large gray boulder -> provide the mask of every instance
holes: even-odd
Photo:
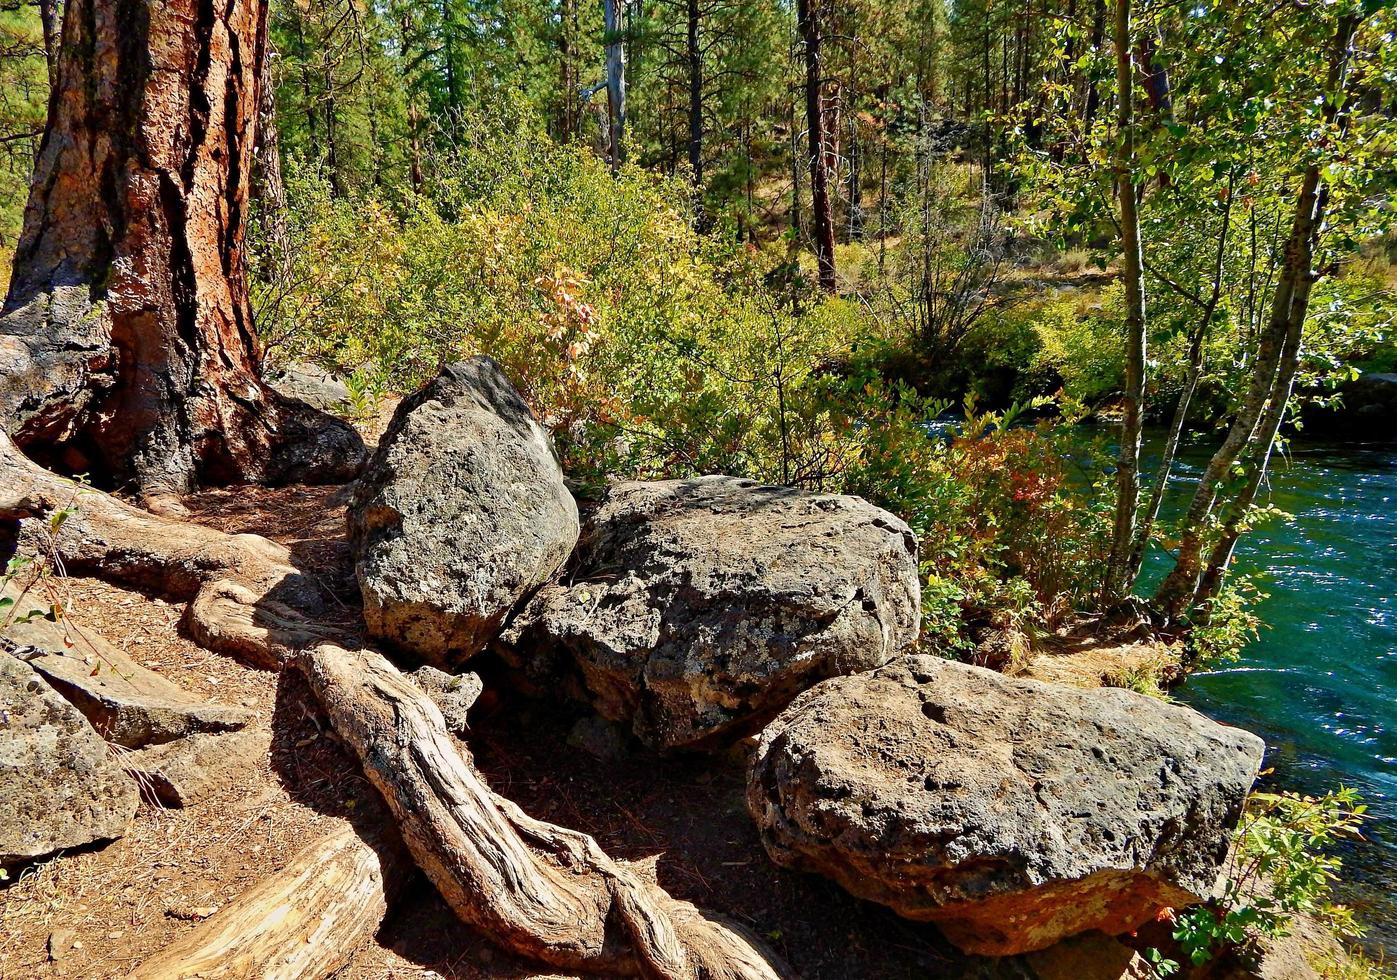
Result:
[[[370,634],[450,670],[483,648],[496,634],[507,613],[560,569],[577,541],[579,526],[576,504],[566,487],[548,435],[493,359],[479,357],[447,367],[426,386],[400,404],[371,461],[355,487],[348,510],[349,531]]]
[[[107,744],[76,709],[65,701],[32,668],[0,647],[0,866],[23,862],[65,849],[120,837],[139,805],[138,787],[114,760]]]
[[[824,678],[877,668],[916,640],[921,622],[915,536],[901,520],[855,497],[817,495],[725,476],[690,480],[619,484],[589,521],[566,583],[547,587],[527,605],[505,635],[506,656],[538,686],[559,684],[592,703],[603,717],[627,724],[642,742],[659,749],[706,747],[760,726],[803,690]]]
[[[887,905],[906,918],[936,922],[951,941],[970,953],[999,956],[1045,949],[1063,938],[1095,929],[1113,936],[1133,930],[1165,908],[1194,904],[1211,895],[1265,747],[1254,734],[1221,726],[1193,710],[1118,689],[1085,690],[1012,679],[991,671],[927,656],[912,656],[871,673],[828,680],[799,698],[763,731],[750,774],[747,800],[769,854],[781,865],[825,874],[856,895]]]

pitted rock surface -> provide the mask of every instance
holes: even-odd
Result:
[[[483,648],[498,632],[507,613],[557,572],[570,555],[579,533],[578,509],[565,484],[548,435],[493,359],[479,357],[447,367],[425,387],[401,403],[352,496],[347,517],[369,633],[449,671]]]
[[[0,866],[19,863],[59,851],[121,836],[140,803],[137,787],[116,762],[107,744],[76,709],[62,698],[31,666],[0,648]]]
[[[588,523],[566,582],[545,588],[529,603],[504,636],[506,655],[538,687],[561,686],[591,703],[606,719],[625,723],[642,742],[659,749],[703,748],[757,728],[804,690],[822,679],[879,667],[916,640],[921,620],[915,537],[903,521],[857,497],[820,495],[717,476],[679,481],[625,483],[615,486]]]
[[[1256,736],[1218,724],[1192,710],[1119,689],[1084,690],[1014,679],[983,669],[927,656],[912,656],[866,674],[829,680],[802,695],[763,731],[750,774],[747,801],[769,853],[780,865],[825,874],[857,896],[885,904],[907,918],[936,922],[951,941],[970,953],[999,956],[1043,949],[1069,936],[1095,929],[1113,936],[1133,930],[1165,908],[1195,904],[1211,894],[1265,748]]]

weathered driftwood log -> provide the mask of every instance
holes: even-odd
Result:
[[[407,848],[459,917],[508,950],[562,969],[663,978],[777,978],[788,973],[751,935],[673,898],[623,864],[610,859],[590,836],[535,820],[489,790],[458,743],[448,735],[441,713],[430,698],[379,654],[323,644],[302,652],[294,659],[321,700],[337,733],[351,746],[397,820]]]
[[[368,941],[381,923],[392,895],[406,877],[408,866],[397,841],[369,841],[347,824],[298,852],[282,870],[243,893],[236,901],[132,972],[127,980],[173,980],[196,977],[206,980],[306,980],[327,977],[347,964],[354,952]]]

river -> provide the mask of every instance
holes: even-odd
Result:
[[[1243,539],[1233,565],[1238,573],[1257,573],[1268,596],[1257,610],[1268,627],[1235,663],[1196,673],[1175,693],[1179,699],[1220,720],[1253,731],[1267,740],[1268,786],[1317,794],[1341,784],[1357,789],[1371,809],[1364,842],[1346,848],[1339,898],[1356,908],[1370,931],[1364,944],[1390,961],[1397,959],[1397,731],[1397,445],[1377,446],[1296,441],[1273,471],[1271,501],[1294,519],[1269,524]],[[1184,497],[1206,462],[1210,446],[1184,451],[1175,480]]]

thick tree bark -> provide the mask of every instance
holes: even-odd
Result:
[[[1134,70],[1131,53],[1131,0],[1117,0],[1114,24],[1114,40],[1116,61],[1119,141],[1115,166],[1115,178],[1119,209],[1126,307],[1125,385],[1116,481],[1117,498],[1111,549],[1106,570],[1104,598],[1108,604],[1120,600],[1134,584],[1128,570],[1135,540],[1140,491],[1139,464],[1142,438],[1146,361],[1146,322],[1142,248],[1135,181],[1134,110],[1133,92]]]
[[[58,87],[43,141],[0,329],[0,407],[7,429],[20,445],[56,463],[150,493],[184,493],[200,482],[343,480],[362,462],[363,445],[351,428],[276,395],[259,380],[260,354],[252,323],[243,246],[266,23],[266,0],[238,0],[218,5],[187,0],[69,0],[64,23]]]
[[[280,871],[243,893],[229,906],[132,972],[126,980],[168,980],[193,976],[206,980],[319,980],[341,970],[379,928],[392,898],[407,878],[411,868],[397,840],[367,840],[347,824],[302,850]]]
[[[817,6],[820,0],[798,0],[798,25],[803,42],[805,66],[805,101],[810,161],[814,241],[818,267],[818,279],[821,289],[832,293],[836,288],[836,269],[834,247],[834,225],[828,186],[829,179],[824,114],[823,77],[821,56],[822,32]]]

